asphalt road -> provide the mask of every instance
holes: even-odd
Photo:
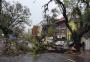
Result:
[[[14,57],[10,57],[0,56],[0,62],[90,62],[90,59],[87,59],[83,57],[79,56],[69,55],[57,53],[47,53],[39,55],[34,59],[33,59],[31,55],[22,55]]]

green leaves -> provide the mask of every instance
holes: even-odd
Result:
[[[31,14],[29,8],[26,7],[24,6],[20,3],[17,2],[17,3],[13,3],[13,4],[10,3],[5,1],[2,2],[2,13],[0,14],[1,17],[0,17],[0,26],[1,28],[0,28],[4,32],[4,34],[8,35],[7,34],[10,34],[10,32],[8,30],[13,31],[13,33],[15,28],[17,28],[17,27],[20,28],[21,31],[25,30],[23,28],[24,27],[24,24],[28,24],[30,26],[31,22],[30,22],[29,18]],[[17,30],[17,33],[19,29]],[[7,33],[5,33],[6,31]],[[23,30],[22,30],[23,29]],[[19,32],[20,32],[20,31]]]
[[[81,9],[80,11],[79,7],[75,7],[74,9],[73,7],[72,15],[76,15],[75,16],[77,15],[81,17]]]
[[[12,18],[8,15],[6,14],[2,14],[0,15],[1,17],[0,24],[3,26],[8,28],[10,24],[10,18]]]
[[[68,5],[70,0],[63,0],[65,5],[67,6]]]
[[[50,26],[48,29],[48,36],[53,36],[53,33],[56,31],[54,27]]]
[[[86,9],[84,14],[83,15],[83,20],[81,20],[85,23],[84,24],[90,25],[90,9]]]

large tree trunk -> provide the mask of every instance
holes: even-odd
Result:
[[[81,37],[78,33],[74,32],[73,33],[72,38],[73,36],[74,47],[76,48],[76,52],[80,52],[81,44]]]

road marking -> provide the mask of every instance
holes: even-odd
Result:
[[[77,62],[71,59],[66,59],[71,62]]]

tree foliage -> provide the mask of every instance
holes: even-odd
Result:
[[[48,36],[53,36],[53,32],[54,34],[56,30],[55,29],[53,26],[49,26],[51,27],[48,27]]]
[[[20,3],[19,2],[13,3],[12,4],[3,0],[2,3],[2,5],[0,17],[0,28],[3,32],[6,37],[9,33],[10,35],[10,32],[14,33],[12,32],[17,30],[14,29],[17,29],[17,26],[19,30],[20,28],[22,30],[24,26],[25,23],[29,25],[31,24],[31,20],[30,22],[29,18],[31,14],[29,8],[28,8],[25,6],[24,6]],[[6,32],[6,33],[5,34],[5,32]]]
[[[60,9],[61,7],[62,11],[61,12],[63,16],[65,19],[64,21],[66,25],[70,31],[72,35],[73,41],[74,39],[74,43],[75,45],[77,50],[79,51],[80,43],[82,36],[89,31],[90,31],[89,27],[90,29],[90,17],[89,19],[90,11],[90,0],[64,0],[63,2],[60,0],[54,0],[56,3],[56,5],[57,3]],[[76,31],[72,29],[72,28],[69,23],[69,20],[74,21],[74,23],[78,26]],[[53,0],[51,0],[46,4],[45,5],[45,13],[47,11],[49,3],[53,1]]]

